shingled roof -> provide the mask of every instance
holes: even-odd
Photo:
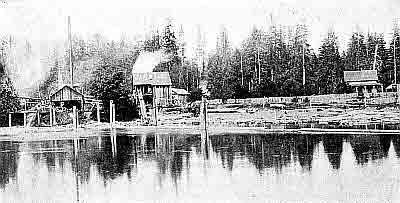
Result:
[[[170,77],[169,72],[148,72],[144,73],[133,73],[133,85],[172,85]]]
[[[376,81],[378,80],[377,71],[375,70],[362,70],[360,71],[344,71],[344,81],[349,83],[350,82],[355,82],[372,81]]]

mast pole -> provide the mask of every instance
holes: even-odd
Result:
[[[242,88],[244,84],[243,69],[243,56],[241,52],[240,54],[240,60],[241,74],[241,82]]]
[[[70,73],[71,81],[70,79],[71,85],[72,88],[73,86],[73,72],[72,55],[72,47],[71,30],[71,23],[70,16],[68,16],[68,33],[69,49],[69,61]]]
[[[303,86],[305,86],[305,76],[306,78],[305,73],[305,52],[304,43],[303,45],[302,49],[303,47],[302,60],[302,70],[303,82]]]

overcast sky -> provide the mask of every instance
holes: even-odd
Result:
[[[254,25],[265,27],[270,25],[270,13],[275,23],[287,25],[304,22],[309,25],[311,32],[310,41],[314,49],[318,47],[321,40],[330,26],[338,33],[342,48],[346,45],[352,31],[358,27],[361,31],[384,32],[387,37],[390,33],[393,21],[400,12],[400,1],[396,0],[285,0],[170,0],[108,0],[104,1],[94,0],[2,0],[6,3],[0,3],[0,18],[1,34],[10,33],[18,37],[25,38],[38,42],[47,43],[66,39],[66,20],[68,15],[71,15],[73,32],[85,36],[96,33],[100,33],[111,39],[120,39],[121,35],[131,36],[141,34],[152,24],[159,25],[164,24],[167,17],[171,17],[178,27],[182,23],[185,33],[185,38],[188,44],[189,55],[196,38],[196,26],[200,25],[206,34],[208,49],[215,48],[216,34],[219,30],[221,25],[225,25],[230,33],[230,38],[236,47],[247,36]]]

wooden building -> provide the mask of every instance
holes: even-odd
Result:
[[[50,96],[50,101],[52,105],[56,106],[60,106],[68,108],[72,108],[72,106],[76,106],[79,110],[83,107],[85,102],[85,98],[83,94],[78,91],[67,85],[65,85],[59,89],[54,93]]]
[[[175,105],[185,105],[187,103],[188,97],[190,94],[189,92],[184,89],[175,88],[171,88],[171,94],[172,100]]]
[[[365,95],[365,93],[373,93],[382,92],[383,90],[383,86],[382,84],[378,82],[378,78],[377,71],[375,70],[362,70],[360,71],[344,71],[344,80],[346,83],[348,85],[357,93],[361,96],[361,95]]]
[[[168,105],[171,100],[171,85],[172,85],[169,73],[167,72],[147,72],[145,73],[133,73],[132,78],[133,90],[136,97],[142,96],[146,104],[153,104],[153,101],[157,101],[157,105]]]

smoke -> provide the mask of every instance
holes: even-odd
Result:
[[[41,80],[45,77],[45,74],[48,70],[48,66],[49,60],[42,56],[48,55],[48,53],[44,53],[40,50],[41,46],[38,44],[33,44],[27,41],[13,38],[7,49],[6,69],[13,84],[19,95],[26,94],[28,90],[33,88],[38,85]]]
[[[165,62],[169,60],[169,56],[165,52],[160,50],[161,51],[151,52],[141,52],[132,68],[132,72],[135,73],[141,73],[148,72],[152,72],[155,67],[159,64],[163,62]]]

